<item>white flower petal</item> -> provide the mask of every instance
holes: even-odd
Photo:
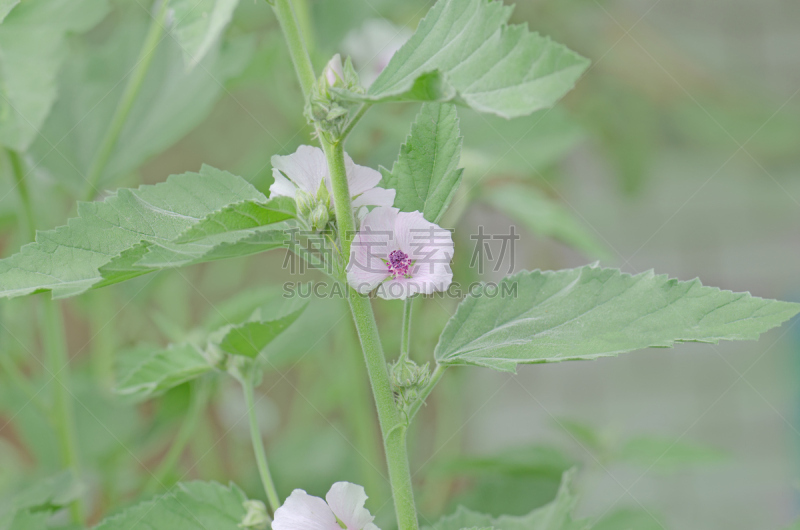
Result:
[[[278,170],[273,168],[274,183],[269,187],[270,197],[285,196],[294,198],[296,195],[297,187]]]
[[[351,245],[351,254],[347,269],[348,284],[362,294],[367,294],[390,276],[385,262],[383,261],[394,248],[394,226],[399,210],[388,207],[377,207],[367,214],[362,221],[360,230],[355,236]]]
[[[338,482],[333,484],[326,496],[327,503],[333,512],[346,526],[348,530],[362,530],[373,521],[374,517],[370,513],[364,506],[367,496],[363,487],[358,485],[347,482]]]
[[[274,170],[278,170],[298,187],[312,195],[316,194],[323,180],[329,179],[326,159],[322,149],[310,146],[300,145],[295,153],[284,156],[273,155],[271,162]]]
[[[400,214],[399,209],[391,207],[379,207],[372,210],[362,221],[360,231],[366,231],[368,230],[374,233],[381,232],[387,235],[388,240],[395,241],[394,235],[395,227],[398,216]]]
[[[345,153],[345,165],[347,176],[349,190],[352,198],[374,188],[380,183],[382,176],[378,171],[366,166],[361,166],[354,163],[350,156]]]
[[[409,297],[422,291],[422,286],[413,278],[398,277],[389,279],[378,286],[376,293],[378,297],[388,300],[404,300]]]
[[[303,490],[295,489],[282,506],[275,511],[272,530],[341,530],[332,510],[323,499],[309,495]]]

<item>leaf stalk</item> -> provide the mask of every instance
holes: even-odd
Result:
[[[125,88],[100,146],[92,161],[86,180],[87,184],[84,195],[84,200],[91,201],[97,194],[97,187],[113,152],[145,79],[164,31],[167,12],[168,0],[160,0],[161,4],[156,15],[152,21],[144,42],[140,50],[134,70]]]

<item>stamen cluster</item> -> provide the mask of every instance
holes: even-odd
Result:
[[[406,277],[409,275],[409,269],[411,265],[411,258],[401,250],[394,250],[389,255],[389,259],[387,263],[388,270],[394,279],[399,276]]]

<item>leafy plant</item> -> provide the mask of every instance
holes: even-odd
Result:
[[[670,348],[676,343],[755,339],[800,313],[800,304],[760,298],[646,272],[633,275],[597,264],[554,271],[525,271],[472,286],[446,321],[430,335],[437,343],[425,361],[412,345],[423,332],[412,331],[412,316],[458,287],[460,240],[440,225],[456,224],[471,196],[523,223],[531,232],[558,240],[592,257],[608,258],[608,249],[564,206],[517,175],[482,184],[480,151],[493,149],[492,141],[470,145],[469,130],[519,131],[483,114],[520,119],[553,106],[581,79],[589,60],[521,25],[508,25],[513,8],[497,0],[438,0],[368,88],[363,85],[352,61],[335,55],[321,71],[315,68],[309,11],[305,1],[268,0],[285,42],[302,94],[301,128],[310,126],[321,149],[302,146],[289,155],[292,139],[271,157],[273,180],[268,194],[245,178],[204,164],[199,171],[171,175],[162,182],[103,193],[101,188],[125,177],[199,125],[229,81],[246,71],[255,40],[234,17],[237,1],[158,0],[146,17],[135,5],[40,0],[0,3],[0,82],[6,108],[0,115],[0,142],[26,224],[18,237],[29,242],[0,262],[0,296],[8,299],[38,294],[38,324],[53,392],[47,403],[39,403],[39,388],[10,361],[3,365],[56,434],[63,472],[14,497],[0,509],[0,527],[16,530],[60,525],[53,514],[68,506],[75,529],[90,522],[74,485],[85,482],[73,391],[63,313],[56,302],[115,284],[141,285],[118,313],[149,287],[138,277],[171,270],[174,285],[199,269],[220,280],[226,300],[193,329],[190,295],[178,288],[147,294],[163,307],[154,319],[170,340],[165,347],[147,341],[147,331],[132,334],[130,347],[116,361],[119,373],[114,390],[125,407],[149,400],[155,422],[139,443],[162,447],[161,419],[183,417],[182,425],[145,487],[132,486],[101,508],[103,516],[115,512],[125,497],[150,496],[102,520],[95,528],[241,528],[287,530],[310,528],[376,529],[366,499],[380,498],[385,474],[399,530],[417,530],[420,525],[408,447],[412,423],[450,367],[469,366],[513,373],[519,365],[596,359],[648,348]],[[328,403],[344,402],[361,447],[354,448],[372,477],[368,490],[337,477],[324,500],[292,484],[276,486],[268,460],[256,388],[288,358],[297,362],[314,350],[332,359],[317,360],[324,384],[308,384],[328,416]],[[515,477],[545,476],[561,483],[554,499],[522,515],[480,513],[464,506],[424,527],[431,530],[636,528],[656,523],[639,511],[617,510],[596,520],[575,518],[574,460],[555,449],[538,446],[484,458],[454,458],[438,469],[443,475],[490,472]],[[239,385],[230,431],[245,417],[259,486],[171,479],[175,467],[209,420],[212,395]],[[358,165],[345,152],[345,143],[371,108],[398,105],[403,119],[409,102],[423,102],[390,169]],[[287,282],[280,294],[230,284],[218,262],[275,250],[318,272],[307,297],[301,286]],[[573,423],[565,428],[600,458],[641,464],[657,453],[664,464],[712,459],[704,449],[640,436],[615,447],[590,429]],[[33,174],[53,178],[77,206],[77,214],[55,229],[39,231]],[[539,158],[548,164],[581,135],[557,110],[547,130],[560,132]],[[389,363],[373,307],[374,296],[385,299],[400,353]],[[279,277],[268,255],[251,274]],[[319,343],[327,330],[336,330],[339,349]],[[343,357],[359,344],[364,362]],[[282,372],[271,388],[285,381],[311,403]],[[116,301],[106,300],[99,311],[114,313]],[[368,405],[370,389],[377,413],[377,427]],[[113,336],[107,349],[115,351],[122,342]],[[293,358],[292,344],[305,351]]]

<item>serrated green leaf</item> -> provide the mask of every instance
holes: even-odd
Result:
[[[51,511],[60,507],[65,506],[80,496],[81,492],[81,486],[70,471],[65,471],[38,481],[0,504],[0,528],[3,528],[3,521],[10,520],[15,512],[21,512],[26,510],[37,511]]]
[[[476,110],[509,118],[527,115],[537,110],[551,106],[569,90],[588,65],[588,61],[564,47],[528,30],[525,25],[510,26],[506,23],[513,9],[499,1],[475,0],[439,0],[420,23],[414,35],[393,57],[365,95],[345,94],[346,97],[374,102],[411,100],[432,101],[453,101],[464,104]]]
[[[421,211],[427,220],[437,224],[446,210],[460,183],[463,170],[457,167],[460,159],[462,139],[459,130],[459,121],[455,106],[450,104],[425,103],[411,128],[411,132],[402,146],[397,160],[390,171],[381,166],[380,170],[383,176],[382,186],[397,189],[394,206],[405,212]]]
[[[123,354],[124,362],[130,366],[129,370],[122,376],[115,390],[118,394],[132,397],[135,401],[159,395],[178,385],[196,378],[213,370],[211,365],[195,345],[188,343],[172,344],[165,349],[157,347],[138,347]]]
[[[23,3],[14,7],[15,2],[4,2],[0,9],[0,14],[7,15],[0,26],[0,111],[0,145],[19,151],[26,150],[45,120],[57,95],[56,76],[66,56],[65,38],[68,33],[86,31],[102,19],[108,11],[108,3],[103,0],[37,0]]]
[[[168,493],[139,504],[101,522],[94,530],[139,530],[143,528],[150,530],[194,530],[198,529],[231,530],[241,530],[239,524],[247,513],[243,505],[247,499],[244,493],[236,486],[232,484],[226,487],[214,482],[201,482],[179,483]]]
[[[215,369],[205,354],[217,356],[221,352],[255,358],[263,351],[265,347],[287,329],[303,312],[307,304],[299,299],[290,300],[274,297],[261,300],[261,304],[245,314],[240,311],[233,311],[223,316],[225,323],[214,330],[198,329],[190,331],[186,341],[165,348],[142,346],[130,350],[121,356],[120,370],[121,376],[115,392],[140,400],[158,395],[178,385],[196,378]]]
[[[0,297],[12,297],[51,290],[54,298],[73,296],[95,287],[124,280],[156,268],[138,265],[134,258],[142,259],[142,255],[149,245],[166,244],[211,213],[233,203],[250,199],[265,200],[264,196],[242,178],[204,165],[200,172],[170,176],[165,183],[133,189],[121,189],[103,201],[78,204],[78,217],[70,220],[67,225],[54,230],[37,233],[36,242],[23,246],[19,253],[0,261]]]
[[[283,317],[273,320],[261,320],[262,316],[261,308],[256,309],[250,321],[243,324],[225,326],[219,334],[218,345],[221,350],[227,353],[253,358],[257,357],[262,350],[276,337],[290,326],[300,315],[305,310],[305,305],[299,309]]]
[[[258,228],[296,217],[296,207],[294,199],[290,197],[276,197],[265,202],[249,201],[233,204],[213,213],[190,228],[183,234],[176,239],[176,243],[186,243],[220,234]]]
[[[677,342],[696,342],[717,343],[721,340],[756,340],[761,333],[777,326],[800,312],[800,304],[765,299],[704,286],[697,279],[685,282],[648,272],[633,276],[614,269],[587,266],[579,268],[552,272],[522,272],[500,281],[496,297],[483,289],[466,297],[446,326],[435,349],[435,357],[439,363],[447,365],[467,364],[487,367],[502,371],[514,371],[517,364],[586,360],[652,347],[670,347]]]
[[[291,236],[286,232],[294,226],[278,222],[267,230],[243,231],[219,234],[200,240],[184,244],[169,242],[164,242],[157,244],[147,244],[146,252],[135,262],[135,266],[147,270],[181,267],[204,262],[245,256],[287,246]]]
[[[73,40],[71,53],[58,77],[59,97],[29,151],[32,165],[48,173],[62,185],[82,197],[87,186],[86,179],[125,87],[124,81],[136,63],[140,49],[152,19],[142,7],[134,3],[121,6],[114,20],[120,21],[98,41],[97,35]],[[220,96],[225,93],[225,83],[243,71],[253,53],[253,40],[245,36],[213,45],[200,65],[189,73],[185,69],[181,50],[172,36],[165,35],[160,42],[129,116],[99,181],[102,188],[131,173],[150,157],[163,151],[184,136],[204,120]]]
[[[204,57],[219,38],[231,19],[239,0],[174,0],[169,4],[174,14],[175,25],[172,31],[183,51],[184,60],[188,69],[194,68]]]
[[[494,207],[522,223],[529,230],[535,234],[556,239],[594,258],[607,258],[609,253],[606,247],[565,207],[533,187],[516,184],[508,184],[491,190],[484,196],[485,200]]]
[[[577,500],[571,489],[575,473],[575,468],[564,473],[558,493],[555,499],[548,504],[536,509],[524,516],[510,516],[506,515],[497,517],[472,511],[462,506],[458,508],[454,514],[444,517],[432,525],[424,528],[424,530],[460,530],[470,528],[495,528],[499,530],[586,530],[589,526],[589,522],[573,520],[571,515],[575,507]]]

